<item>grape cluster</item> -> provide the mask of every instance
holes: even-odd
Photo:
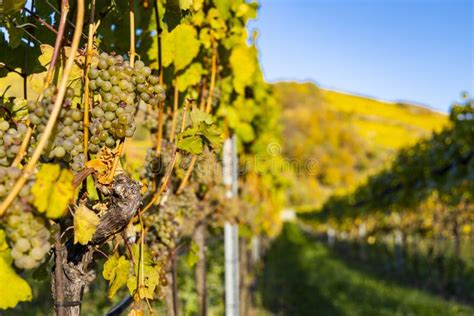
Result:
[[[222,166],[219,162],[216,153],[212,151],[207,148],[206,147],[202,154],[199,156],[192,175],[196,183],[207,186],[212,187],[212,184],[218,184],[222,182]]]
[[[27,125],[21,121],[17,124],[4,120],[0,120],[0,166],[8,167],[13,161],[17,154],[20,149],[21,143],[27,130]]]
[[[187,187],[181,194],[169,196],[165,204],[160,208],[159,212],[151,212],[145,219],[145,225],[150,228],[149,232],[146,236],[152,255],[156,258],[169,258],[173,249],[176,247],[179,235],[180,224],[177,218],[184,216],[188,216],[197,210],[197,206],[198,202],[193,190]]]
[[[45,225],[44,219],[34,214],[30,205],[32,197],[30,193],[32,182],[27,182],[21,191],[18,198],[13,202],[8,211],[7,215],[3,220],[6,227],[6,234],[12,249],[11,256],[14,260],[15,265],[19,268],[24,269],[31,269],[37,267],[42,261],[51,248],[50,240],[50,234]],[[8,188],[12,187],[15,182],[22,173],[18,168],[11,167],[9,168],[0,168],[0,200],[6,196]]]
[[[49,251],[51,247],[49,240],[50,234],[48,230],[45,226],[44,220],[40,217],[35,216],[32,212],[24,212],[21,207],[12,207],[7,220],[7,235],[12,243],[12,248],[11,255],[14,260],[16,267],[24,269],[31,269],[37,267],[42,261],[45,256]]]
[[[80,109],[72,108],[72,99],[74,96],[74,90],[68,87],[64,100],[56,128],[45,150],[44,156],[48,159],[58,159],[70,163],[72,169],[77,172],[81,170],[84,164],[83,143],[84,136],[83,133],[83,113]],[[40,102],[31,100],[28,104],[30,122],[35,126],[34,141],[39,141],[47,123],[55,103],[57,91],[56,86],[50,86],[43,91],[43,98]]]
[[[175,246],[178,236],[178,230],[179,224],[175,219],[176,214],[175,214],[168,208],[166,207],[161,209],[159,213],[154,213],[148,216],[145,221],[146,226],[150,227],[150,231],[146,236],[153,257],[166,260],[170,257],[171,253]]]
[[[133,67],[119,55],[103,53],[99,56],[97,67],[93,66],[89,72],[89,88],[93,91],[101,96],[101,102],[93,108],[90,129],[91,135],[89,148],[92,153],[96,153],[101,147],[106,146],[112,149],[116,144],[116,140],[126,137],[132,137],[136,128],[134,117],[137,107],[138,99],[152,105],[156,105],[165,98],[164,89],[158,84],[159,78],[151,74],[151,69],[145,66],[143,62],[137,61]]]

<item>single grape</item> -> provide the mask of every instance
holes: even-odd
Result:
[[[112,84],[108,81],[104,81],[102,85],[101,84],[101,89],[104,91],[110,91],[112,88]]]
[[[115,115],[114,112],[113,112],[107,111],[109,112],[105,112],[105,116],[104,116],[106,120],[111,121],[115,119]]]
[[[90,69],[88,74],[89,78],[90,79],[94,80],[95,79],[99,76],[99,70],[97,68],[93,67],[90,68],[92,69]]]
[[[23,253],[29,250],[31,245],[30,245],[29,241],[25,238],[21,238],[17,240],[14,246],[15,249],[20,252]]]
[[[10,127],[8,122],[6,121],[0,121],[0,130],[3,131],[7,131],[9,128]]]
[[[103,70],[108,68],[109,65],[108,65],[106,60],[101,58],[102,59],[99,59],[98,65],[99,69]]]
[[[135,69],[140,69],[144,67],[145,65],[143,61],[139,60],[135,62],[135,66],[134,64]]]
[[[104,111],[99,107],[95,107],[92,111],[92,115],[97,118],[99,118],[104,116]]]
[[[148,78],[148,80],[150,83],[150,84],[154,85],[158,84],[159,80],[159,77],[152,75],[151,74]]]
[[[36,247],[31,250],[31,257],[37,261],[38,261],[42,260],[45,254],[44,249],[40,247]]]
[[[90,82],[89,80],[89,89],[94,91],[97,90],[98,86],[97,87],[97,82],[95,80],[91,80]]]
[[[58,158],[63,158],[66,153],[65,149],[63,147],[59,146],[54,149],[54,155]]]

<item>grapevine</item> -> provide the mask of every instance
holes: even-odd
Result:
[[[167,300],[168,310],[177,311],[177,265],[183,250],[191,255],[197,250],[193,238],[196,230],[221,229],[226,220],[253,228],[251,217],[238,213],[239,203],[236,198],[230,208],[225,202],[225,189],[222,178],[221,147],[225,137],[237,134],[243,157],[259,154],[251,148],[261,134],[253,124],[266,115],[263,109],[270,97],[260,72],[254,43],[249,47],[245,38],[247,21],[255,16],[256,4],[236,3],[225,11],[212,1],[181,3],[177,25],[168,16],[175,13],[161,1],[155,1],[153,9],[148,2],[113,1],[108,4],[79,0],[73,7],[65,0],[57,10],[51,3],[45,8],[34,3],[30,10],[19,6],[1,22],[7,25],[6,32],[11,33],[10,23],[20,16],[52,31],[49,35],[38,34],[28,49],[39,56],[31,62],[37,63],[25,76],[32,80],[24,89],[35,90],[26,100],[16,95],[11,96],[14,103],[25,105],[12,115],[9,111],[0,112],[0,203],[0,229],[5,232],[9,259],[0,259],[19,270],[36,270],[51,264],[53,308],[57,315],[76,315],[80,313],[82,297],[98,264],[103,266],[103,277],[108,283],[108,297],[115,297],[119,288],[127,288],[131,311],[153,310],[151,299]],[[147,145],[138,163],[130,163],[130,151],[126,148],[139,143],[139,139]],[[12,306],[0,306],[7,309],[31,298],[20,293],[11,293]],[[236,116],[237,109],[244,101],[255,116]],[[201,249],[198,266],[202,267],[205,257],[206,240],[198,237]],[[265,92],[257,98],[249,99],[246,91],[252,86]],[[49,24],[45,18],[51,12],[59,13],[57,20]],[[5,41],[5,47],[14,54],[16,43]],[[256,200],[244,210],[257,208],[260,202]],[[107,260],[97,260],[95,253],[101,253]],[[268,176],[253,170],[255,177]],[[244,64],[249,69],[240,69],[238,64]]]

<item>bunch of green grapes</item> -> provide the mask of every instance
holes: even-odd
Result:
[[[175,248],[178,236],[179,223],[175,219],[176,214],[174,214],[169,208],[165,207],[158,212],[155,212],[146,217],[145,221],[145,225],[150,228],[149,232],[146,236],[152,256],[159,260],[168,260],[173,249]]]
[[[150,228],[149,232],[146,237],[153,255],[158,258],[167,258],[175,248],[179,237],[180,223],[177,218],[187,217],[197,211],[198,202],[193,190],[188,186],[184,191],[179,194],[169,196],[160,208],[158,212],[149,213],[145,220],[146,226]]]
[[[196,213],[198,209],[198,200],[197,200],[195,187],[191,184],[187,185],[179,194],[174,194],[170,196],[166,202],[166,208],[172,213],[176,216],[180,216],[189,217]]]
[[[45,222],[43,218],[35,215],[31,206],[31,199],[32,197],[30,193],[32,182],[28,182],[22,189],[19,195],[9,208],[6,217],[2,219],[6,229],[7,238],[11,247],[11,256],[14,260],[15,265],[19,268],[24,269],[31,269],[40,265],[44,258],[51,248],[49,231],[45,226]],[[7,196],[7,189],[12,187],[22,172],[17,168],[11,167],[9,168],[0,168],[0,201]]]
[[[22,122],[17,123],[11,122],[4,120],[0,120],[0,165],[5,167],[10,166],[17,154],[20,149],[21,144],[27,130],[27,125]]]
[[[93,66],[89,72],[89,88],[93,91],[101,96],[101,102],[92,109],[92,117],[90,127],[91,136],[90,141],[91,144],[89,148],[92,153],[96,153],[101,147],[106,146],[111,148],[115,146],[117,140],[126,137],[132,137],[136,128],[134,117],[136,111],[139,99],[151,105],[156,105],[165,98],[164,89],[158,84],[159,78],[151,74],[151,69],[145,66],[143,62],[137,61],[133,67],[119,55],[103,53],[99,57],[97,67]]]
[[[201,185],[208,187],[212,187],[212,184],[218,184],[222,182],[222,165],[219,163],[218,158],[216,153],[206,148],[200,156],[199,156],[192,174],[193,180]]]
[[[83,143],[84,136],[83,131],[83,111],[72,107],[72,99],[74,95],[73,89],[67,88],[65,97],[56,128],[45,150],[44,155],[46,159],[58,159],[70,163],[72,169],[77,172],[81,170],[84,164]],[[35,131],[33,135],[35,143],[39,141],[47,123],[53,108],[56,98],[57,90],[55,86],[50,86],[43,91],[43,98],[40,102],[31,100],[28,104],[30,122],[35,126]]]

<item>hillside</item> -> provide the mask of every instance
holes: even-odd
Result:
[[[391,103],[354,95],[328,90],[320,89],[324,101],[332,108],[337,111],[349,114],[351,119],[351,123],[355,125],[361,136],[374,145],[378,145],[383,148],[392,149],[398,149],[405,146],[412,145],[421,137],[425,137],[431,134],[432,131],[439,131],[448,121],[446,115],[415,105],[403,103]]]
[[[311,83],[280,82],[273,85],[276,98],[282,107],[282,117],[284,129],[284,156],[297,168],[295,178],[291,180],[299,185],[292,185],[288,195],[291,204],[298,208],[320,206],[332,193],[343,193],[354,188],[371,174],[388,165],[400,148],[412,145],[422,138],[429,137],[433,131],[442,129],[448,122],[447,116],[416,105],[385,102],[369,98],[319,88]]]

